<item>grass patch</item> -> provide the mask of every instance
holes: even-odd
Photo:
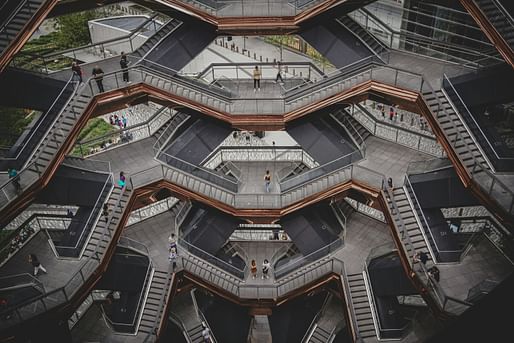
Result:
[[[84,128],[80,133],[78,137],[78,142],[85,141],[97,138],[117,130],[114,127],[101,118],[93,118],[95,119],[90,119]],[[93,148],[99,147],[103,141],[95,141],[90,144],[82,145],[82,152],[86,154]],[[81,156],[81,147],[77,144],[72,151],[72,155]]]
[[[36,112],[24,109],[4,107],[0,106],[0,146],[7,147],[11,147],[16,141],[23,131],[24,131],[28,124],[30,124]]]

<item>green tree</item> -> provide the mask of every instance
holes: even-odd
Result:
[[[92,10],[93,11],[86,11],[63,16],[57,17],[56,20],[55,27],[57,30],[57,34],[56,38],[58,47],[69,48],[89,44],[90,42],[90,36],[87,21],[95,19],[99,17],[96,11]]]

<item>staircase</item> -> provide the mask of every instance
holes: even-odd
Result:
[[[87,258],[96,253],[103,254],[107,249],[112,239],[125,210],[131,195],[131,190],[114,187],[106,203],[108,204],[110,209],[109,216],[110,221],[106,222],[103,216],[99,218],[82,255]]]
[[[509,15],[505,9],[501,5],[497,0],[473,0],[474,3],[479,7],[481,11],[487,19],[491,24],[507,43],[514,52],[514,22],[512,19],[511,14]]]
[[[203,343],[202,330],[203,330],[202,321],[196,310],[191,293],[189,292],[184,292],[174,297],[174,299],[171,308],[171,318],[179,321],[179,327],[182,327],[184,333],[187,337],[187,341],[191,343]]]
[[[164,147],[170,139],[170,138],[174,133],[178,127],[185,123],[190,117],[190,116],[182,112],[176,112],[170,120],[166,124],[161,126],[154,134],[156,141],[155,146],[160,149]]]
[[[308,166],[304,164],[304,163],[300,161],[301,162],[293,162],[293,166],[287,166],[277,172],[279,183],[287,179],[288,178],[293,177],[302,173],[308,170],[309,170]]]
[[[425,240],[417,220],[413,209],[408,199],[408,195],[403,187],[399,187],[392,190],[393,199],[387,198],[388,209],[395,222],[395,225],[398,230],[398,234],[402,240],[404,247],[405,247],[407,256],[414,256],[416,251],[423,251],[427,252],[431,251],[428,247],[426,240]],[[392,202],[396,203],[399,213],[396,213],[396,210]],[[406,231],[403,235],[402,232],[402,221]],[[432,258],[431,254],[428,253],[430,261]]]
[[[316,324],[315,325],[313,330],[305,342],[306,343],[328,343],[332,342],[333,338],[333,334],[329,332],[322,328]]]
[[[337,334],[338,330],[342,329],[346,324],[343,317],[341,315],[341,308],[344,308],[345,304],[338,298],[331,294],[329,294],[326,299],[319,313],[315,317],[301,343],[329,343],[333,342]]]
[[[354,118],[345,110],[341,110],[334,113],[329,114],[347,133],[352,139],[354,143],[361,151],[364,156],[365,146],[365,140],[372,134]]]
[[[233,162],[229,161],[224,161],[218,165],[214,170],[224,175],[230,177],[235,179],[233,180],[238,180],[241,178],[242,174],[241,172]]]
[[[252,322],[250,327],[250,331],[247,343],[271,343],[272,339],[271,330],[269,324],[268,316],[264,315],[256,315],[252,318]]]
[[[12,0],[6,0],[0,9],[0,10],[5,11],[12,9],[11,16],[7,17],[5,22],[0,23],[3,26],[0,26],[0,56],[4,53],[17,36],[23,29],[46,0],[18,0],[20,1]],[[7,13],[3,12],[2,16]]]
[[[208,86],[206,83],[205,88],[195,85],[190,84],[186,81],[172,76],[161,77],[150,72],[145,75],[143,82],[180,97],[191,100],[194,102],[202,104],[208,107],[213,108],[226,113],[230,112],[231,102],[227,99],[223,98],[223,96],[215,94],[212,87],[209,91],[207,88]]]
[[[350,290],[350,294],[356,319],[359,336],[363,339],[374,337],[376,338],[376,333],[373,318],[372,311],[365,284],[364,277],[362,273],[356,274],[349,274],[348,279]]]
[[[204,12],[208,13],[212,15],[216,15],[217,13],[217,8],[223,6],[222,3],[217,3],[216,1],[212,0],[184,0],[181,2],[183,2]]]
[[[164,25],[153,35],[142,45],[135,51],[131,55],[137,59],[141,59],[149,53],[165,38],[174,30],[181,25],[180,21],[176,19],[172,19]]]
[[[91,98],[88,94],[75,94],[70,100],[64,109],[58,117],[56,121],[32,157],[30,162],[36,164],[31,167],[31,170],[45,170],[50,164],[57,152],[64,142],[87,106]]]
[[[388,52],[387,48],[381,41],[376,38],[351,18],[347,14],[336,20],[336,21],[345,27],[349,31],[353,33],[356,37],[360,39],[365,46],[372,51],[375,55],[379,57]]]
[[[341,111],[338,111],[330,115],[337,121],[341,123],[344,123],[343,118],[349,122],[350,122],[351,125],[350,128],[355,131],[353,132],[357,137],[361,137],[364,142],[368,137],[372,135],[366,128],[349,113],[345,110]]]
[[[454,110],[442,90],[439,90],[434,93],[430,92],[423,93],[423,97],[433,114],[435,115],[439,125],[444,132],[449,141],[460,160],[471,175],[475,162],[481,164],[485,169],[490,170],[485,158],[479,148],[476,144],[459,116]],[[439,111],[439,105],[443,107]]]
[[[171,286],[171,280],[170,273],[166,271],[155,270],[151,282],[148,294],[144,307],[138,331],[143,333],[154,334],[153,330],[158,327],[162,319],[164,305],[168,300],[166,297]]]
[[[346,230],[346,226],[350,217],[352,213],[356,211],[355,208],[346,201],[344,200],[340,200],[342,201],[331,201],[330,205],[335,215],[343,227],[343,230]]]
[[[292,111],[296,109],[322,100],[328,98],[328,97],[342,92],[371,79],[371,68],[367,65],[365,65],[361,68],[357,67],[349,72],[343,71],[343,74],[334,75],[332,78],[325,79],[316,83],[299,88],[299,91],[293,92],[285,97],[285,106],[286,112]]]
[[[70,133],[79,119],[82,115],[90,100],[91,96],[85,92],[78,92],[71,96],[57,117],[54,122],[29,159],[28,166],[19,173],[19,178],[21,186],[21,191],[25,190],[34,182],[39,179],[44,172],[52,163],[57,153],[69,137]],[[9,202],[18,196],[19,192],[14,188],[12,184],[8,184],[3,187],[3,196],[0,196],[0,209],[4,208]]]
[[[223,270],[199,258],[192,254],[188,253],[183,249],[181,253],[184,257],[183,262],[183,268],[190,273],[234,294],[238,295],[238,287],[243,284],[243,280],[242,280]]]

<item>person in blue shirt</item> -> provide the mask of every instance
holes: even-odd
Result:
[[[21,185],[19,181],[19,176],[17,170],[14,168],[9,168],[8,170],[8,174],[9,178],[13,180],[13,184],[18,192],[21,191]]]
[[[123,171],[122,172],[121,170],[120,175],[118,182],[119,187],[121,188],[125,187],[126,182],[126,178]]]

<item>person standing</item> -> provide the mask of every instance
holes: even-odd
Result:
[[[97,84],[99,91],[100,92],[104,92],[103,79],[104,72],[103,71],[97,64],[93,69],[92,72],[92,74]]]
[[[271,179],[271,175],[269,170],[267,170],[265,175],[264,178],[265,182],[266,192],[270,192]]]
[[[126,178],[123,171],[121,171],[120,174],[118,184],[120,187],[121,188],[125,187],[126,182]]]
[[[284,83],[282,76],[281,77],[282,66],[280,61],[277,61],[277,73],[275,82],[278,83],[279,78],[280,80],[281,81],[279,82]]]
[[[125,114],[122,115],[122,120],[123,128],[126,128],[127,126],[127,118]]]
[[[123,52],[121,52],[120,66],[122,71],[123,81],[130,83],[129,78],[128,66],[129,62],[128,62],[126,54]]]
[[[251,262],[251,269],[250,267],[251,274],[253,279],[255,279],[257,274],[257,267],[256,262],[257,261],[253,260]]]
[[[174,233],[171,233],[168,239],[169,247],[169,248],[176,247],[176,238]]]
[[[75,59],[72,63],[72,67],[71,67],[73,74],[73,79],[78,78],[80,84],[83,83],[82,72],[81,68],[77,61]]]
[[[37,257],[35,254],[29,254],[28,258],[29,262],[30,263],[31,263],[34,269],[34,276],[38,276],[37,275],[40,269],[41,270],[46,274],[47,273],[46,269],[42,266]]]
[[[262,279],[268,279],[269,277],[268,273],[270,268],[270,264],[268,260],[266,258],[263,262],[262,269],[262,274],[263,272]]]
[[[260,92],[260,87],[261,71],[258,66],[255,66],[255,68],[253,72],[254,88],[254,92],[258,89]]]
[[[172,246],[174,247],[170,247],[169,252],[169,261],[172,265],[172,269],[174,272],[177,266],[177,256],[178,258],[177,250],[176,246]]]
[[[395,110],[393,106],[390,107],[389,117],[390,121],[392,121],[394,117],[395,113]]]

